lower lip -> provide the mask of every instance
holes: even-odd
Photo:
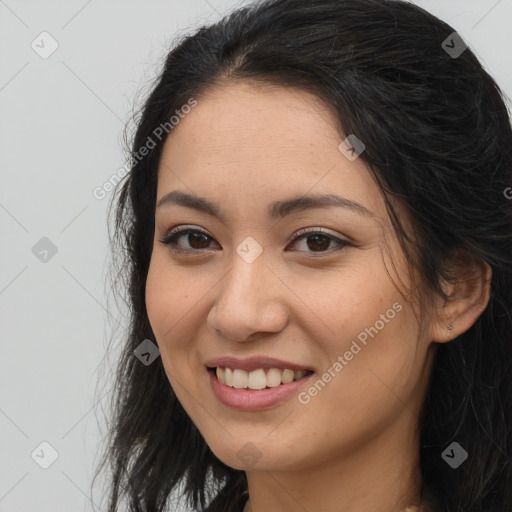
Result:
[[[229,407],[240,410],[256,410],[269,408],[281,403],[297,394],[299,389],[315,375],[314,373],[308,375],[296,381],[271,388],[259,390],[238,389],[224,384],[219,381],[215,373],[211,371],[207,371],[210,379],[210,383],[214,393],[221,403]]]

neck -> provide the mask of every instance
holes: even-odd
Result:
[[[283,471],[257,471],[247,472],[247,477],[250,501],[244,512],[277,512],[303,510],[320,510],[326,512],[405,512],[421,510],[410,506],[419,502],[421,483],[417,434],[412,433],[410,418],[405,415],[395,424],[366,442],[364,446],[359,445],[350,453],[342,453],[322,454],[322,463],[312,464],[297,470]]]

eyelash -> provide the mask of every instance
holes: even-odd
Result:
[[[169,247],[170,250],[177,253],[195,253],[209,250],[209,248],[201,249],[183,249],[174,242],[180,238],[188,234],[202,234],[213,240],[207,233],[200,230],[189,228],[178,227],[171,231],[163,238],[158,241]],[[351,243],[329,234],[321,228],[311,229],[304,228],[297,232],[291,243],[295,243],[301,239],[305,239],[308,236],[321,235],[339,244],[339,248],[333,250],[313,252],[315,251],[296,251],[299,252],[307,252],[316,257],[335,252],[340,251],[354,245]]]

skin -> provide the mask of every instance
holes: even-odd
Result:
[[[156,209],[154,245],[146,285],[147,312],[161,353],[163,365],[176,395],[216,456],[227,465],[247,472],[251,508],[255,512],[311,511],[336,512],[398,512],[413,504],[420,491],[418,420],[436,347],[468,329],[487,305],[490,268],[458,287],[445,285],[455,300],[437,302],[433,311],[425,315],[425,331],[420,331],[414,305],[405,299],[386,273],[386,266],[403,293],[411,286],[407,265],[391,227],[380,192],[361,157],[351,162],[338,150],[341,138],[329,108],[314,96],[294,89],[228,82],[209,91],[171,133],[166,142],[159,169],[157,201],[173,190],[200,196],[220,204],[225,220],[179,205],[165,205]],[[306,365],[320,376],[348,351],[358,334],[376,323],[397,302],[403,307],[306,406],[295,397],[265,411],[238,411],[219,403],[211,389],[204,363],[214,357],[229,355],[242,358],[257,355],[270,356]],[[372,212],[374,217],[361,215],[351,209],[333,206],[298,212],[281,219],[270,218],[266,212],[268,203],[310,193],[331,193],[356,201]],[[209,243],[183,235],[175,242],[190,253],[176,253],[160,241],[177,225],[207,232]],[[323,228],[328,234],[354,243],[340,250],[336,240],[304,238],[292,243],[292,236],[302,228]],[[264,250],[251,264],[241,258],[235,248],[250,235]],[[247,466],[237,456],[247,442],[254,444],[260,457],[255,465]],[[392,257],[399,274],[393,273]]]

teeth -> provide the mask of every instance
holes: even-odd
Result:
[[[259,369],[249,372],[239,369],[235,369],[216,367],[216,373],[217,377],[220,382],[229,386],[239,389],[247,389],[260,390],[268,387],[270,388],[279,386],[281,383],[286,384],[304,377],[308,372],[304,370],[294,372],[293,370],[289,369],[282,370],[277,368],[269,368],[266,373],[264,369]]]
[[[251,371],[248,375],[248,388],[256,390],[265,388],[267,384],[266,379],[265,373],[263,369],[257,369],[259,370]],[[241,370],[235,370],[238,371],[243,371]]]
[[[266,376],[266,385],[269,387],[275,387],[280,385],[281,383],[282,371],[276,368],[270,368]]]
[[[294,378],[294,371],[292,370],[286,369],[283,371],[282,378],[282,382],[286,384],[292,382]]]
[[[234,369],[233,374],[233,381],[232,386],[239,389],[247,388],[249,379],[249,376],[247,372],[243,370],[238,369]]]
[[[229,368],[225,368],[224,373],[225,380],[225,384],[229,386],[233,386],[233,370]]]

